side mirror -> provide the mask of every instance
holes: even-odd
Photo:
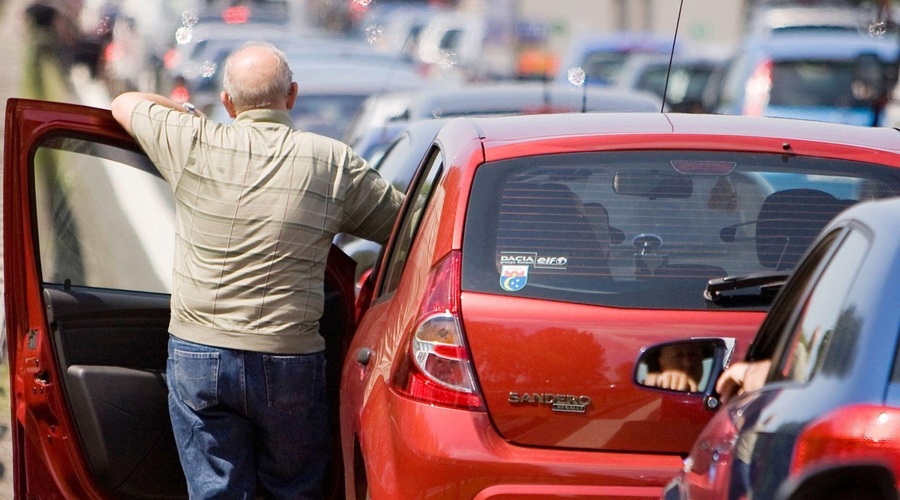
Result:
[[[730,363],[735,348],[735,338],[696,338],[658,344],[644,348],[637,359],[633,380],[638,385],[655,390],[701,396],[705,407],[712,412],[720,406],[719,396],[715,392],[716,379]]]

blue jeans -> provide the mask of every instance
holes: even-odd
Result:
[[[331,449],[325,391],[325,358],[323,353],[304,355],[277,355],[213,347],[188,342],[170,335],[168,347],[167,375],[169,410],[179,455],[192,499],[251,499],[259,495],[266,498],[303,499],[322,498],[323,479],[330,464]]]

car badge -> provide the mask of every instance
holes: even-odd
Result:
[[[525,265],[504,265],[501,269],[501,274],[499,282],[501,288],[505,291],[514,292],[521,290],[527,283],[527,279],[529,266]]]
[[[566,413],[585,413],[587,408],[591,403],[591,396],[583,395],[577,395],[546,393],[526,393],[510,392],[508,398],[509,403],[516,406],[525,404],[538,405],[546,405],[551,407],[552,411]]]

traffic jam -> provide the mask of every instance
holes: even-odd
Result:
[[[702,1],[645,2],[643,24],[632,3],[598,2],[579,15],[608,19],[604,27],[550,20],[538,2],[355,0],[161,0],[157,2],[37,2],[25,10],[35,35],[34,66],[57,81],[7,100],[3,166],[4,304],[11,418],[13,498],[38,498],[617,499],[897,499],[900,487],[900,180],[900,111],[894,96],[900,70],[900,9],[889,1],[753,1],[736,8],[729,44],[709,34]]]

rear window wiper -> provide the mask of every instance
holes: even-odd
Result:
[[[753,273],[736,276],[728,276],[721,278],[710,279],[704,291],[704,297],[707,301],[716,302],[731,295],[726,292],[742,290],[758,287],[759,289],[758,296],[774,296],[789,277],[791,273],[788,271],[767,271],[765,272]]]

